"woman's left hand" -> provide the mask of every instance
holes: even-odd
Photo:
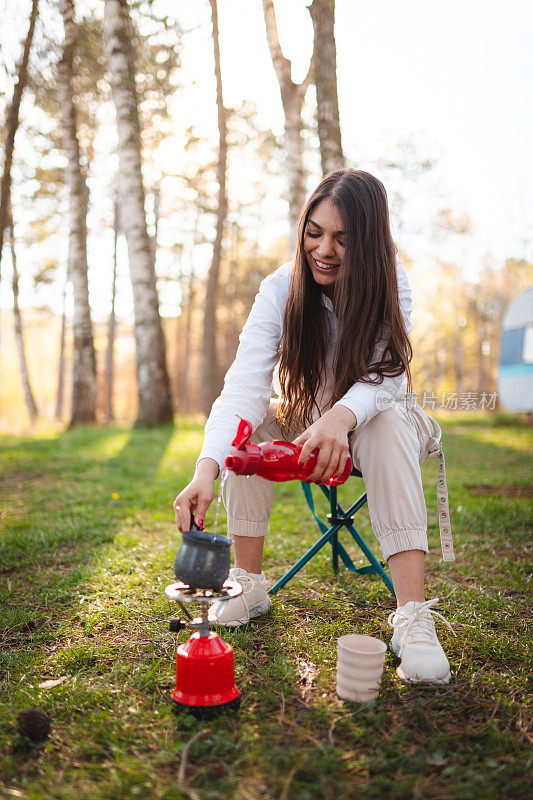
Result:
[[[313,451],[318,447],[319,453],[315,469],[306,479],[311,482],[319,482],[323,483],[333,476],[339,478],[344,470],[349,453],[348,444],[348,432],[353,429],[357,421],[356,417],[351,410],[344,406],[337,405],[330,409],[292,442],[303,447],[299,457],[299,463],[305,463]]]

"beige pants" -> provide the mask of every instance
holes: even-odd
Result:
[[[385,560],[397,552],[416,549],[428,552],[427,529],[427,515],[420,466],[429,457],[440,457],[438,487],[439,519],[444,560],[453,560],[444,460],[440,443],[440,428],[417,404],[404,397],[376,415],[365,425],[349,434],[349,442],[354,466],[362,473],[367,493],[369,514],[373,530],[378,540]],[[252,537],[266,536],[276,483],[256,476],[245,478],[229,473],[224,487],[223,498],[228,516],[228,532],[232,535]],[[264,420],[253,433],[251,441],[258,443],[269,440],[287,438],[276,420],[277,400],[273,399]]]

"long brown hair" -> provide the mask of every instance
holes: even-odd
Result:
[[[323,199],[329,198],[335,205],[343,221],[346,234],[345,253],[334,288],[333,304],[338,327],[337,339],[333,365],[334,385],[331,404],[337,402],[355,382],[381,384],[385,376],[394,377],[406,373],[409,389],[412,385],[409,363],[412,357],[412,351],[400,308],[397,281],[396,258],[397,249],[391,236],[386,190],[379,180],[363,170],[342,169],[327,174],[304,206],[299,220],[298,241],[287,304],[285,310],[279,372],[282,395],[278,416],[289,429],[311,424],[321,382],[325,375],[325,365],[328,343],[327,311],[322,302],[321,289],[314,279],[303,246],[306,225],[313,210]],[[375,345],[381,339],[385,344],[384,352],[375,359]]]

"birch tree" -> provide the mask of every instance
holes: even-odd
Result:
[[[88,192],[85,173],[81,165],[73,82],[74,58],[78,37],[78,31],[74,16],[73,0],[59,0],[65,35],[63,54],[59,63],[58,84],[59,107],[62,127],[63,145],[68,157],[66,179],[69,192],[69,244],[68,275],[72,283],[74,300],[73,331],[74,337],[72,375],[72,394],[71,425],[94,421],[96,417],[96,363],[88,294],[87,227]]]
[[[227,113],[223,103],[218,24],[217,0],[210,0],[212,19],[214,56],[216,83],[219,139],[219,146],[217,172],[218,191],[217,224],[211,264],[207,276],[204,318],[203,364],[204,413],[208,415],[212,405],[220,391],[220,382],[217,351],[217,303],[224,225],[227,214],[226,174],[227,168]]]
[[[105,363],[105,407],[104,411],[106,421],[111,423],[114,419],[113,400],[114,370],[114,351],[116,332],[116,289],[118,258],[118,239],[120,231],[119,224],[119,206],[118,199],[116,196],[114,202],[113,227],[113,268],[111,302],[111,306],[107,330],[107,343]]]
[[[153,256],[147,230],[144,201],[145,197],[141,168],[140,126],[135,83],[134,56],[131,38],[131,27],[127,0],[105,0],[104,22],[108,60],[116,112],[118,137],[120,213],[127,244],[134,303],[138,393],[138,409],[137,424],[168,423],[172,418],[172,408],[165,352],[165,344],[158,304]]]
[[[318,130],[322,169],[324,174],[343,167],[345,163],[342,149],[338,102],[336,44],[334,34],[335,0],[313,0],[309,8],[314,30],[314,82],[316,87]]]
[[[11,172],[13,159],[15,135],[19,126],[19,117],[21,100],[28,78],[28,64],[38,12],[38,0],[32,0],[28,31],[25,41],[21,61],[18,69],[17,80],[14,87],[12,100],[7,113],[5,125],[6,135],[4,149],[4,166],[0,189],[0,268],[3,248],[5,231],[9,223],[9,208],[11,189]]]
[[[61,420],[63,416],[64,393],[65,373],[65,356],[66,334],[66,307],[67,279],[64,284],[62,298],[62,313],[61,318],[60,341],[58,364],[58,373],[56,397],[55,416],[56,420]]]
[[[297,227],[301,208],[305,200],[305,172],[303,158],[302,121],[302,108],[307,90],[312,80],[314,56],[312,56],[307,75],[300,84],[293,82],[291,75],[291,61],[283,55],[278,35],[274,5],[273,0],[263,0],[263,6],[267,38],[273,64],[280,87],[285,123],[286,166],[287,170],[290,230],[290,244],[292,249],[296,245]]]
[[[192,323],[193,310],[196,297],[196,278],[194,268],[194,262],[191,254],[187,285],[186,302],[184,310],[184,331],[181,330],[182,326],[180,326],[180,339],[183,334],[183,356],[180,360],[181,374],[180,391],[178,395],[178,400],[183,414],[191,412],[191,379]],[[179,375],[177,369],[175,374]]]
[[[15,337],[19,359],[19,363],[24,396],[29,417],[32,424],[36,422],[38,415],[38,411],[31,385],[25,347],[22,314],[19,305],[19,278],[16,255],[13,220],[11,215],[9,215],[8,223],[12,268],[13,309],[14,313],[14,317]]]

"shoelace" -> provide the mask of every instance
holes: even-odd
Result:
[[[409,613],[401,609],[395,611],[390,614],[388,618],[388,623],[391,627],[401,629],[403,632],[402,643],[400,647],[400,658],[409,636],[413,641],[428,641],[433,643],[434,639],[434,623],[433,616],[442,620],[455,637],[455,632],[450,624],[445,617],[433,608],[439,601],[438,597],[419,603],[413,612]]]

